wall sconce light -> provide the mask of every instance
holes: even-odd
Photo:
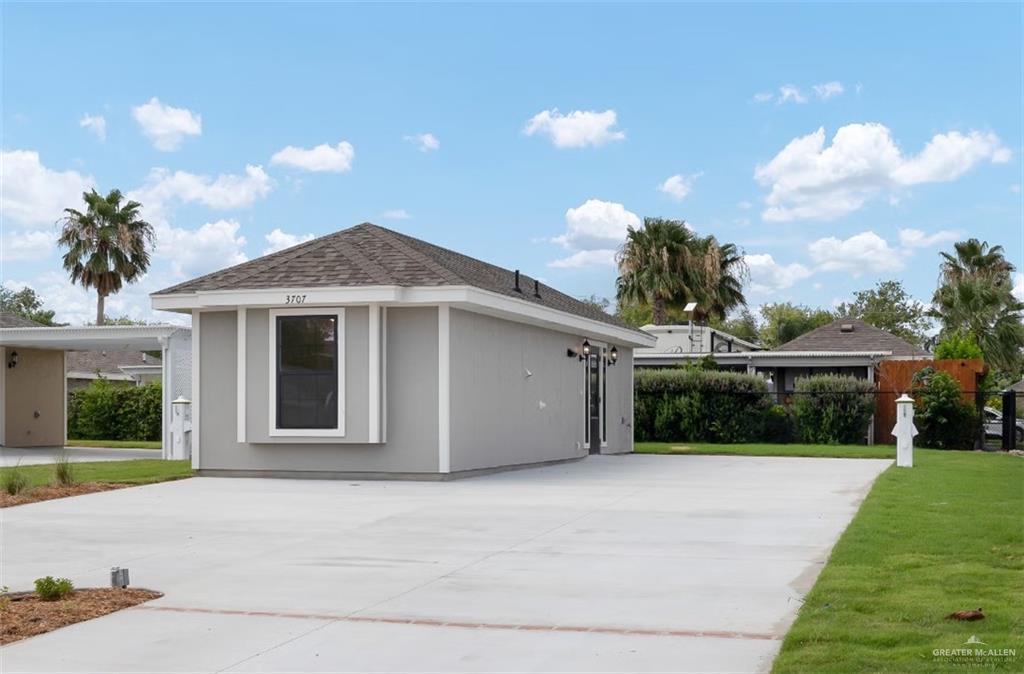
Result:
[[[591,346],[588,340],[585,339],[582,344],[579,350],[572,348],[567,348],[567,357],[572,358],[578,358],[581,362],[590,356],[591,352]]]
[[[614,365],[617,363],[618,357],[618,352],[616,347],[612,346],[609,352],[608,351],[609,364]]]
[[[9,358],[7,365],[8,369],[12,369],[16,367],[18,363],[19,356],[17,351],[12,351]]]

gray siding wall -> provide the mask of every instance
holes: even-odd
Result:
[[[491,317],[462,310],[451,309],[451,471],[460,471],[582,457],[588,453],[582,446],[584,438],[584,369],[580,361],[566,357],[567,348],[580,346],[583,337]],[[632,428],[631,349],[620,349],[620,363],[609,369],[608,394],[608,452],[632,451]]]
[[[269,436],[269,311],[252,309],[247,312],[246,377],[246,443],[236,442],[237,335],[236,312],[203,312],[200,321],[200,469],[247,471],[304,471],[430,473],[438,471],[438,327],[436,307],[387,309],[386,376],[383,380],[387,410],[386,443],[365,444],[368,434],[368,310],[364,307],[346,307],[345,343],[346,438],[282,438]]]

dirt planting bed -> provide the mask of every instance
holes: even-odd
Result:
[[[91,482],[65,486],[46,485],[32,488],[13,496],[0,491],[0,508],[15,506],[42,501],[105,491],[134,486],[130,484],[121,484]]]
[[[160,597],[162,593],[144,589],[97,588],[93,589],[76,589],[67,598],[46,602],[33,592],[12,593],[0,596],[0,645],[6,644],[47,632],[75,623],[95,618]]]

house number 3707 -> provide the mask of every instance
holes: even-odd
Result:
[[[295,294],[293,295],[286,295],[286,304],[301,304],[305,303],[307,295],[303,294]]]

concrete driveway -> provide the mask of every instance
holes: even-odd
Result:
[[[3,584],[22,590],[42,575],[69,576],[79,586],[105,585],[111,565],[129,566],[133,584],[165,592],[158,601],[0,648],[0,670],[5,672],[256,671],[651,671],[749,672],[766,670],[830,549],[887,461],[735,457],[607,456],[564,465],[445,483],[319,481],[199,478],[11,508],[3,512]]]
[[[76,447],[64,448],[58,447],[36,448],[17,448],[0,447],[0,467],[20,465],[52,464],[63,452],[72,462],[115,461],[135,459],[161,459],[161,450]]]

